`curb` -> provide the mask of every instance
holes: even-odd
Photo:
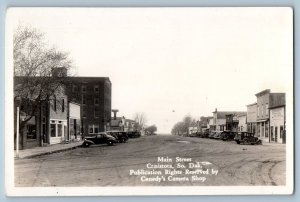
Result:
[[[78,145],[66,148],[56,150],[45,152],[41,152],[43,153],[29,155],[22,157],[14,157],[15,160],[20,159],[24,159],[37,157],[51,154],[56,153],[62,152],[70,150],[76,149],[76,148],[81,146],[81,144]]]

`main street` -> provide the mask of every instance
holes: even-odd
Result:
[[[284,185],[286,169],[285,150],[286,145],[279,144],[249,145],[239,145],[232,141],[228,142],[217,140],[187,137],[171,136],[149,136],[133,139],[129,139],[128,143],[121,143],[113,146],[101,145],[95,145],[88,148],[84,148],[80,147],[73,150],[27,159],[15,159],[15,185],[20,186],[130,186],[162,186],[167,185],[171,186],[182,185],[260,185]],[[192,181],[183,181],[179,180],[169,181],[147,181],[147,178],[141,179],[142,175],[132,175],[133,172],[139,170],[153,170],[146,166],[160,165],[172,165],[175,170],[182,170],[184,174],[184,168],[177,168],[176,157],[188,161],[182,163],[187,167],[189,163],[202,162],[207,162],[207,166],[219,172],[214,175],[200,175],[206,177],[205,181],[198,180]],[[172,162],[163,163],[158,161],[158,156],[167,160],[171,158]],[[156,177],[156,175],[152,175],[149,177]],[[166,169],[156,169],[163,171]],[[183,175],[177,175],[178,178]]]

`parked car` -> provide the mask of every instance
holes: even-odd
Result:
[[[211,139],[213,139],[215,134],[216,134],[216,131],[211,131],[208,137]]]
[[[209,134],[209,131],[207,130],[203,132],[201,137],[204,138],[208,138]]]
[[[260,140],[259,138],[254,136],[254,133],[248,132],[238,132],[234,138],[234,140],[235,140],[237,144],[243,143],[244,144],[249,144],[253,145],[258,144],[262,144],[261,138]]]
[[[120,131],[106,131],[106,133],[116,138],[119,143],[124,143],[128,141],[128,137],[126,132]]]
[[[226,130],[228,131],[223,131],[220,138],[221,140],[226,141],[233,140],[235,136],[237,133],[237,132],[230,131]]]
[[[127,132],[127,136],[130,138],[137,138],[141,136],[141,133],[137,131],[133,131],[131,132]]]
[[[213,137],[215,139],[220,139],[221,135],[223,131],[217,131]]]
[[[101,132],[99,133],[95,136],[91,137],[85,137],[84,141],[82,145],[85,147],[89,147],[91,145],[97,144],[101,144],[114,145],[112,144],[117,143],[117,139],[114,137],[110,135],[105,132]]]

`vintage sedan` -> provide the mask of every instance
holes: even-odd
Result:
[[[120,131],[106,131],[107,134],[112,136],[116,138],[119,143],[124,143],[128,141],[128,136],[126,132]]]
[[[223,131],[217,131],[213,137],[215,139],[220,139],[221,135]]]
[[[237,132],[230,131],[226,130],[227,131],[223,131],[220,138],[221,140],[226,141],[233,140],[235,136],[237,133]]]
[[[89,147],[91,145],[102,144],[106,144],[110,146],[114,144],[115,143],[117,143],[117,139],[114,137],[110,135],[105,132],[101,132],[99,133],[95,136],[91,137],[85,137],[84,141],[82,145],[84,147]]]
[[[258,144],[262,144],[262,140],[257,137],[254,136],[254,133],[248,132],[238,132],[234,138],[234,140],[235,140],[237,144],[249,144],[253,145]]]

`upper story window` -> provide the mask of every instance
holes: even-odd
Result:
[[[75,85],[73,85],[72,88],[72,92],[77,92],[78,91],[78,87]]]
[[[66,100],[62,99],[62,112],[66,111],[65,110],[65,101]]]
[[[82,104],[85,105],[86,103],[86,99],[85,95],[82,95]]]
[[[94,98],[94,103],[95,105],[99,105],[99,98]]]
[[[94,88],[94,92],[98,93],[99,91],[99,85],[95,85]]]
[[[86,93],[86,86],[84,85],[82,85],[82,93]]]
[[[257,108],[257,115],[260,116],[260,109],[258,105]]]
[[[262,115],[263,117],[265,113],[264,106],[262,103],[261,110]]]
[[[266,115],[268,115],[269,109],[268,110],[269,106],[268,108],[268,102],[265,106]]]

